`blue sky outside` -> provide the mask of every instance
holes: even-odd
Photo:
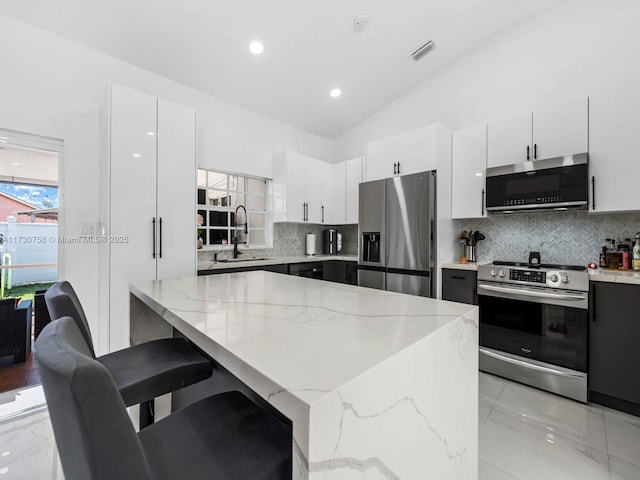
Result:
[[[58,208],[58,187],[44,186],[37,185],[6,182],[0,182],[0,192],[4,193],[29,204],[38,209]]]

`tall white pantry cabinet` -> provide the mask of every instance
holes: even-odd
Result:
[[[196,270],[196,231],[195,226],[196,180],[196,113],[194,109],[169,102],[111,83],[105,113],[105,155],[102,159],[101,182],[101,233],[106,236],[127,237],[127,242],[106,242],[101,248],[100,326],[99,353],[118,350],[130,345],[129,308],[129,284],[134,281],[194,275]]]

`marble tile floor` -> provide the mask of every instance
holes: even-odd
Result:
[[[640,418],[592,404],[586,405],[480,372],[479,392],[479,480],[640,480]],[[64,480],[41,387],[31,387],[21,390],[0,394],[0,479]]]

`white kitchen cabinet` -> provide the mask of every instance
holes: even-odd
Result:
[[[363,157],[356,157],[345,162],[345,192],[346,214],[344,222],[339,222],[337,223],[354,224],[358,224],[359,206],[359,184],[364,180],[363,175]]]
[[[485,176],[487,161],[487,124],[483,123],[453,132],[452,137],[452,219],[481,218],[486,216],[485,205]]]
[[[597,212],[611,212],[640,210],[640,197],[638,193],[637,156],[640,127],[640,96],[635,85],[627,88],[621,87],[590,97],[589,114],[590,118],[589,137],[589,166],[592,180],[589,210]]]
[[[328,223],[336,225],[348,223],[346,221],[346,187],[347,181],[346,176],[347,166],[347,162],[343,161],[332,165],[332,187],[333,197],[332,202],[331,215]]]
[[[391,177],[397,175],[406,175],[436,169],[437,157],[437,124],[433,124],[414,129],[403,133],[368,143],[366,147],[366,182]]]
[[[581,98],[548,108],[534,111],[533,116],[533,138],[534,160],[550,158],[587,152],[589,147],[588,134],[588,99]]]
[[[436,169],[437,158],[436,155],[437,150],[436,146],[437,124],[426,125],[398,135],[398,160],[397,175],[404,175],[422,172]]]
[[[527,112],[512,117],[499,119],[488,123],[488,131],[487,167],[493,167],[524,162],[532,158],[530,151],[532,143],[532,112]],[[529,147],[529,156],[527,156],[527,147]]]
[[[118,85],[110,85],[108,105],[109,129],[106,140],[106,161],[101,189],[101,216],[102,232],[108,241],[102,245],[103,267],[101,294],[105,297],[101,301],[107,324],[108,341],[100,340],[101,350],[113,351],[129,346],[129,284],[136,281],[170,277],[194,275],[196,242],[194,225],[196,158],[196,119],[195,110],[163,101]]]
[[[492,167],[550,158],[587,152],[589,145],[588,129],[589,115],[588,99],[580,98],[571,101],[545,108],[493,121],[488,124],[488,149],[487,166]]]
[[[398,148],[398,135],[385,138],[372,142],[366,144],[366,181],[372,181],[390,177],[397,174]]]
[[[328,223],[329,210],[331,209],[332,181],[332,165],[328,163],[290,151],[283,151],[273,156],[273,188],[274,196],[273,200],[274,222],[281,222],[312,223],[317,224]]]

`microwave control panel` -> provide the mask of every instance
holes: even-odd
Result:
[[[546,273],[548,273],[544,271],[530,270],[524,270],[510,269],[509,279],[511,280],[546,284]]]

